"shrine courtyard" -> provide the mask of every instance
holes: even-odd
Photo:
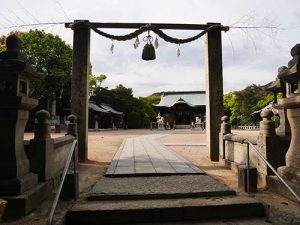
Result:
[[[206,136],[205,131],[199,130],[188,130],[190,129],[169,131],[148,130],[113,130],[94,132],[89,132],[88,138],[89,150],[89,160],[84,163],[79,163],[78,168],[80,175],[80,186],[79,184],[80,191],[79,198],[75,204],[85,204],[87,195],[97,182],[105,179],[105,174],[117,152],[122,144],[124,139],[139,138],[143,138],[155,135],[161,135],[159,141],[166,147],[175,151],[175,153],[189,161],[200,168],[205,173],[214,180],[218,181],[219,185],[226,184],[231,189],[237,191],[238,197],[249,196],[238,189],[238,180],[235,172],[229,168],[224,166],[224,162],[211,162],[209,159],[209,152],[206,146]],[[265,190],[261,190],[252,197],[263,202],[270,207],[275,207],[278,211],[278,220],[285,214],[297,214],[299,207],[293,202]],[[36,225],[45,224],[48,211],[52,201],[53,196],[49,196],[47,200],[42,203],[38,209],[27,216],[14,221],[6,221],[5,224],[10,225]],[[71,201],[60,201],[55,215],[56,219],[63,217],[67,210],[71,208],[75,203],[72,199]],[[230,220],[229,224],[271,224],[266,221],[249,218],[245,220]],[[235,130],[234,133],[241,133],[249,135],[254,135],[259,131],[253,131]],[[224,225],[229,221],[223,220],[221,221],[213,221],[201,224],[217,224]],[[64,132],[57,134],[51,134],[52,138],[63,136]],[[25,133],[25,139],[31,139],[34,134]],[[132,185],[122,180],[122,185]],[[117,178],[120,179],[129,179],[127,178]],[[159,178],[164,180],[164,177]]]

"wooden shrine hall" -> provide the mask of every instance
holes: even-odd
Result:
[[[182,91],[178,92],[162,92],[160,103],[153,105],[157,112],[164,118],[164,122],[170,124],[171,127],[176,126],[176,128],[189,128],[193,124],[200,121],[203,123],[205,120],[205,114],[206,110],[205,103],[205,91]]]

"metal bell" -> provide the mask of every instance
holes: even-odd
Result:
[[[146,43],[146,44],[143,49],[142,58],[144,60],[154,60],[156,57],[155,53],[155,49],[151,42],[150,43]]]

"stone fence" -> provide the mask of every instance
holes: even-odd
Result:
[[[285,155],[287,151],[289,144],[290,139],[288,138],[277,136],[275,130],[275,125],[271,118],[273,115],[272,111],[266,110],[261,113],[261,117],[264,119],[260,123],[259,129],[259,133],[256,135],[232,134],[231,131],[227,116],[222,117],[221,131],[220,136],[220,155],[224,160],[226,165],[230,167],[233,171],[238,172],[239,168],[242,168],[246,166],[247,156],[247,144],[242,143],[246,138],[251,141],[253,145],[257,147],[257,148],[271,164],[276,169],[280,166],[285,165]],[[257,155],[250,147],[250,166],[257,169],[257,173],[258,183],[261,187],[266,185],[266,177],[273,174],[271,170],[267,166]]]
[[[56,182],[59,181],[61,173],[64,167],[72,144],[76,137],[76,120],[75,116],[69,116],[70,122],[68,126],[68,131],[66,135],[61,137],[55,138],[51,138],[51,124],[49,120],[50,115],[48,111],[42,110],[36,113],[36,120],[34,134],[34,138],[30,140],[29,144],[26,148],[28,157],[30,162],[30,171],[34,173],[38,174],[38,178],[39,182],[50,182],[51,186],[55,185]]]
[[[235,125],[237,126],[232,126],[232,129],[237,129],[250,130],[259,129],[259,126],[255,125]]]

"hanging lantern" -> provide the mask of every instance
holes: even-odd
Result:
[[[150,37],[150,30],[148,30],[148,36],[144,37],[143,41],[147,42],[143,49],[142,55],[142,59],[145,60],[152,60],[156,59],[155,50],[155,49],[152,43],[153,39],[151,35]]]

